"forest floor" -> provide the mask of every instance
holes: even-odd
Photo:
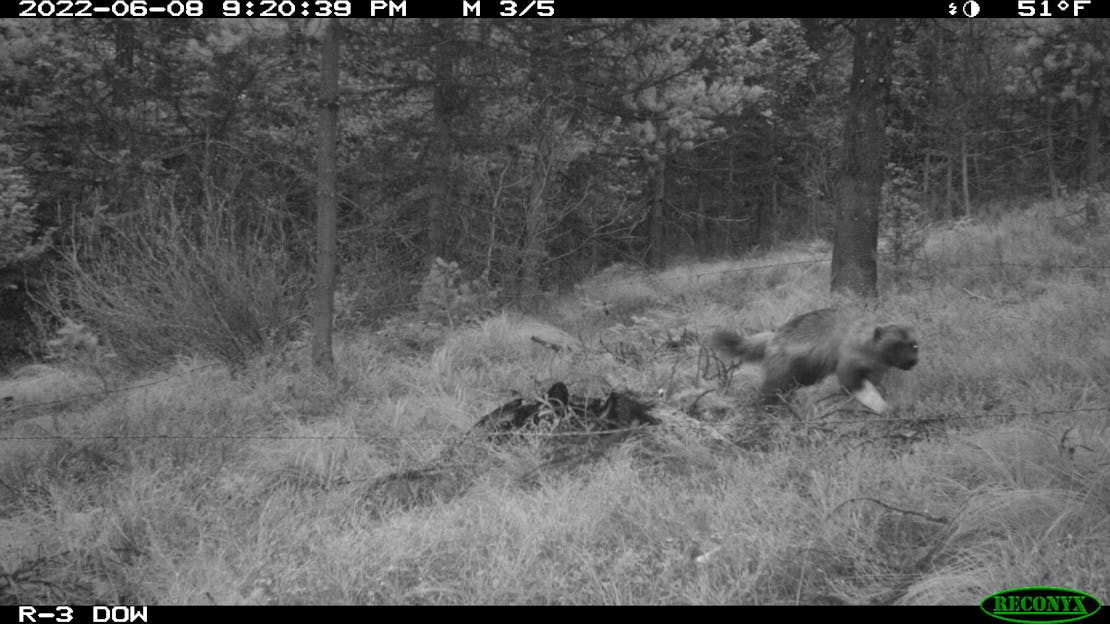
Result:
[[[934,227],[911,265],[882,271],[880,313],[917,327],[922,361],[913,371],[891,373],[884,391],[894,410],[881,418],[816,387],[770,418],[757,404],[753,371],[723,374],[699,344],[711,329],[762,330],[829,303],[829,246],[794,244],[758,257],[681,265],[657,272],[611,267],[563,296],[534,304],[535,314],[506,313],[451,328],[398,319],[386,330],[341,332],[336,343],[337,381],[312,374],[304,347],[262,358],[234,374],[219,363],[193,359],[119,386],[87,366],[37,363],[1,381],[0,458],[0,603],[198,604],[381,603],[638,604],[973,604],[1001,589],[1036,585],[1065,586],[1110,599],[1110,228],[1089,228],[1062,208],[1043,205],[987,223],[963,222]],[[557,380],[582,397],[600,397],[613,388],[642,397],[668,418],[578,462],[551,462],[552,438],[538,435],[499,445],[466,433],[481,416],[516,397],[536,397]],[[451,475],[428,483],[381,487],[389,475]]]

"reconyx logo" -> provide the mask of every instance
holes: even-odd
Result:
[[[1023,624],[1047,624],[1078,621],[1094,614],[1101,608],[1101,603],[1094,597],[1082,592],[1066,588],[1046,587],[1027,587],[1006,590],[986,597],[981,603],[981,608],[989,615],[998,619]]]

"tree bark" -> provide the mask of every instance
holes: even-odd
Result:
[[[874,297],[877,292],[877,256],[878,222],[885,163],[885,135],[887,98],[890,80],[890,66],[894,35],[894,21],[886,19],[862,19],[855,22],[853,64],[845,131],[845,146],[832,263],[831,289],[835,292],[850,292],[859,296]]]
[[[336,20],[332,18],[326,21],[321,51],[321,91],[319,101],[319,139],[317,206],[317,270],[312,358],[316,368],[331,373],[335,370],[332,346],[332,328],[334,312],[334,294],[337,271],[336,217],[337,209],[337,160],[336,153],[338,137],[338,86],[339,28]]]

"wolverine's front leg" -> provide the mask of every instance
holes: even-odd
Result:
[[[879,393],[875,386],[868,378],[868,373],[866,369],[843,367],[837,370],[838,379],[843,387],[857,400],[867,408],[881,415],[889,410],[889,406]]]

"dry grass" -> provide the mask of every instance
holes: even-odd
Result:
[[[930,233],[923,261],[884,276],[883,312],[916,324],[923,337],[923,364],[911,373],[894,375],[888,392],[897,412],[883,420],[843,411],[819,421],[821,389],[804,394],[793,415],[763,420],[751,399],[756,378],[744,371],[725,389],[705,374],[698,337],[716,325],[755,330],[775,326],[799,312],[836,302],[827,295],[827,248],[801,246],[758,258],[679,266],[652,275],[618,267],[594,277],[539,318],[505,314],[476,325],[425,332],[414,342],[390,333],[346,335],[337,346],[338,375],[334,381],[311,374],[303,350],[253,364],[233,375],[216,360],[191,360],[132,383],[169,379],[134,391],[95,395],[42,408],[1,412],[4,437],[0,452],[0,580],[2,602],[197,603],[827,604],[832,603],[971,604],[1003,588],[1041,584],[1073,587],[1104,598],[1110,593],[1110,435],[1106,411],[1067,411],[1110,405],[1110,271],[1050,268],[1091,263],[1110,249],[1106,232],[1077,232],[1042,208],[987,225],[966,223]],[[694,405],[702,423],[652,430],[618,445],[598,460],[559,470],[544,469],[542,442],[494,446],[459,437],[480,416],[516,395],[533,396],[557,379],[577,393],[598,396],[613,386],[656,398],[658,410],[678,418]],[[100,392],[104,380],[60,367],[35,367],[0,382],[0,394],[19,404]],[[466,476],[430,491],[416,504],[367,498],[367,484],[393,471],[436,464]],[[927,433],[901,433],[932,418]]]

